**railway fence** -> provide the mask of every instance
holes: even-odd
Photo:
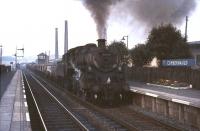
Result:
[[[170,80],[184,82],[189,83],[187,84],[192,84],[192,87],[195,89],[200,89],[200,70],[195,70],[188,68],[161,68],[163,67],[159,68],[141,67],[134,67],[127,69],[126,73],[128,80],[135,81],[143,82],[147,82],[152,83],[150,82],[156,81],[160,79]]]

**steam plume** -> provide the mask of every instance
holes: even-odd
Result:
[[[159,25],[162,23],[166,23],[181,24],[185,17],[186,16],[195,8],[196,4],[195,0],[123,0],[118,7],[122,7],[118,9],[124,11],[124,13],[129,14],[133,19],[138,21],[141,22],[148,27],[153,27],[151,26]]]
[[[85,6],[91,13],[91,14],[95,21],[96,22],[97,30],[99,38],[106,38],[107,36],[106,31],[107,33],[107,20],[110,14],[110,9],[111,5],[113,5],[118,1],[120,0],[83,0],[83,2]]]
[[[185,17],[185,16],[189,15],[192,10],[195,9],[196,4],[196,0],[83,0],[83,3],[87,9],[91,12],[91,14],[95,21],[97,26],[97,31],[100,39],[101,38],[106,38],[107,26],[107,21],[111,11],[111,6],[114,10],[114,14],[110,14],[121,18],[127,17],[129,17],[134,21],[136,21],[142,24],[142,27],[152,28],[154,26],[167,23],[178,24],[178,25],[182,23]],[[134,27],[134,24],[130,26]],[[124,16],[120,16],[120,14],[122,15]],[[135,22],[130,22],[133,23]]]

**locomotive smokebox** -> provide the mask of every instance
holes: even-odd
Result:
[[[102,48],[106,47],[106,40],[104,39],[100,39],[96,40],[98,41],[98,47],[104,47]]]

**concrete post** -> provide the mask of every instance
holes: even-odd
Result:
[[[144,95],[142,95],[141,99],[142,97],[141,102],[141,107],[144,108],[145,108],[145,104]]]
[[[179,121],[182,123],[184,123],[184,105],[179,104]]]
[[[156,103],[157,99],[152,97],[152,110],[153,112],[157,112],[157,109],[156,106],[157,108]]]
[[[200,130],[200,109],[198,109],[197,121],[197,125]]]

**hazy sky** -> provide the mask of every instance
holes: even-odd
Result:
[[[91,17],[90,13],[83,5],[81,1],[77,0],[0,0],[0,45],[3,45],[3,56],[13,55],[15,52],[16,46],[21,49],[24,45],[25,51],[25,56],[28,57],[32,56],[36,57],[36,55],[42,52],[50,52],[51,56],[54,54],[55,38],[55,28],[58,27],[59,45],[59,53],[60,57],[63,53],[64,41],[64,21],[68,19],[69,35],[69,48],[71,48],[79,45],[83,45],[90,42],[94,42],[98,39],[96,30],[96,26],[93,19]],[[130,28],[130,23],[129,23],[123,19],[127,19],[125,15],[124,18],[119,18],[111,17],[108,21],[108,30],[107,34],[108,42],[115,40],[119,40],[125,35],[129,35],[129,48],[133,48],[135,44],[145,41],[149,31],[145,31],[139,27],[142,25],[136,25]],[[188,30],[188,41],[195,41],[200,40],[200,1],[198,0],[196,8],[189,17]],[[185,23],[184,22],[179,26],[176,27],[182,30],[180,31],[184,34]]]

